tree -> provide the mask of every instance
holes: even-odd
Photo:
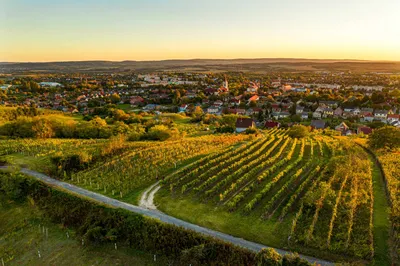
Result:
[[[45,118],[34,118],[32,126],[32,129],[34,133],[36,138],[50,138],[56,135],[51,124],[50,121]]]
[[[110,98],[111,102],[115,104],[120,102],[121,100],[120,96],[118,94],[114,93],[115,94],[112,94]]]
[[[257,266],[278,266],[281,264],[281,260],[282,258],[274,249],[270,248],[264,248],[259,252],[258,252],[256,256],[256,260]]]
[[[237,115],[232,114],[230,115],[224,115],[222,116],[220,121],[221,125],[226,126],[228,126],[232,128],[235,128],[236,124],[236,121],[238,117]]]
[[[174,93],[173,103],[175,104],[179,104],[181,99],[181,95],[179,90],[177,88]]]
[[[368,143],[371,148],[378,149],[382,148],[391,150],[395,149],[400,148],[400,129],[398,129],[392,126],[386,126],[381,128],[380,128],[373,131],[372,133],[369,137]]]
[[[309,134],[309,130],[306,126],[300,125],[295,125],[288,130],[288,135],[293,138],[303,138],[308,136]]]
[[[199,106],[197,106],[193,112],[192,115],[192,121],[195,122],[200,122],[202,119],[204,115],[204,113],[201,107]]]
[[[264,119],[264,115],[262,110],[260,110],[258,114],[258,121],[263,121]]]
[[[163,125],[155,125],[155,126],[150,128],[148,132],[148,137],[153,140],[159,140],[163,141],[171,138],[175,138],[179,137],[179,131],[175,128],[169,129],[167,126]]]
[[[130,116],[129,115],[125,113],[125,111],[118,109],[114,109],[112,112],[113,119],[116,121],[123,121],[127,120]]]
[[[40,89],[40,88],[39,84],[33,81],[30,81],[30,90],[35,93]]]
[[[291,121],[294,122],[301,122],[302,120],[300,116],[301,115],[295,114],[291,116]]]
[[[257,106],[257,105],[256,101],[252,100],[251,102],[250,100],[249,106],[253,108]]]
[[[298,254],[296,253],[292,254],[288,254],[284,256],[283,257],[282,262],[282,266],[309,266],[311,265],[307,260],[300,258]]]

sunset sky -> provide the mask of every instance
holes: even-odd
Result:
[[[0,61],[59,61],[82,60],[144,60],[210,58],[296,58],[400,60],[400,0],[221,0],[68,0],[0,0]]]

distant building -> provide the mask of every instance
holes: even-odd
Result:
[[[254,121],[250,118],[238,118],[236,122],[236,132],[239,133],[243,132],[244,131],[249,128],[254,128],[255,126],[255,125]]]
[[[326,126],[326,122],[322,120],[312,120],[311,123],[311,127],[315,129],[324,129]]]
[[[273,128],[277,127],[278,128],[280,127],[280,123],[275,121],[267,121],[264,126],[266,127],[264,128]]]
[[[62,85],[62,84],[55,82],[41,82],[38,84],[42,87],[61,87]]]
[[[357,128],[357,134],[363,134],[367,135],[372,133],[372,128],[365,126],[361,126]]]

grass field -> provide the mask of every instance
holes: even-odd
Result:
[[[162,257],[158,257],[156,262],[153,261],[153,255],[146,253],[133,250],[130,248],[118,247],[116,251],[114,245],[91,246],[91,247],[82,246],[81,240],[76,238],[74,231],[59,226],[50,222],[45,218],[41,214],[35,207],[27,204],[17,203],[8,201],[4,198],[0,198],[0,259],[3,259],[5,265],[95,265],[167,265],[167,261]],[[46,230],[43,234],[43,226]],[[40,259],[38,255],[38,250],[40,253]]]

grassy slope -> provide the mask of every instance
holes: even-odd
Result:
[[[66,237],[67,230],[46,220],[35,207],[30,206],[27,204],[19,204],[12,202],[6,202],[4,198],[0,198],[0,258],[3,258],[5,265],[166,265],[167,263],[163,258],[159,258],[156,264],[153,261],[153,255],[122,247],[120,247],[116,251],[113,245],[109,245],[94,247],[87,247],[83,248],[80,241],[76,238],[74,232],[69,230],[70,239]],[[39,224],[48,228],[48,239],[43,233],[39,232]],[[38,258],[38,249],[41,253],[41,259]]]
[[[384,181],[379,168],[373,161],[374,160],[370,154],[369,156],[372,162],[372,172],[374,195],[374,215],[373,219],[374,227],[374,246],[375,252],[373,265],[390,265],[390,260],[388,243],[390,223],[389,218],[389,207],[385,191],[385,186]]]

